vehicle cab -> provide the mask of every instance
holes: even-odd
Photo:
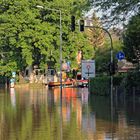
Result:
[[[76,78],[78,88],[79,87],[87,87],[88,85],[88,79],[84,79],[86,78],[82,77],[81,72],[78,72]]]

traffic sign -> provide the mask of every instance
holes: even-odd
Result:
[[[91,66],[89,64],[85,67],[89,70]]]
[[[125,58],[125,54],[121,51],[119,52],[118,52],[116,56],[118,60],[121,60]]]
[[[82,78],[86,78],[87,79],[90,77],[95,77],[95,60],[82,60],[81,66]]]

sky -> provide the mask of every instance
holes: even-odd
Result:
[[[90,19],[92,16],[94,12],[96,12],[96,16],[100,18],[102,17],[103,13],[100,11],[97,12],[95,8],[93,8],[85,14],[85,17]],[[108,27],[110,28],[114,28],[112,27],[123,29],[123,22],[121,23],[119,23],[115,25]],[[104,24],[103,26],[107,28],[109,28],[106,26],[110,24]],[[126,22],[127,24],[128,19]]]
[[[93,8],[85,14],[85,17],[89,17],[90,18],[95,11],[95,8]],[[96,13],[97,17],[101,17],[102,13],[100,12],[97,13],[96,11]]]

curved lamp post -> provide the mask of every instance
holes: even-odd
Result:
[[[62,14],[61,10],[50,8],[45,7],[38,5],[35,7],[39,8],[46,9],[57,12],[59,13],[60,23],[59,22],[60,32],[60,49],[59,47],[60,55],[60,95],[62,100]]]
[[[86,26],[84,27],[91,28],[98,28],[103,30],[109,35],[111,48],[110,49],[110,62],[113,63],[113,43],[111,35],[108,30],[102,27],[94,26]]]
[[[102,27],[94,26],[85,26],[83,27],[92,28],[98,28],[104,30],[108,35],[110,39],[110,46],[111,44],[110,51],[110,61],[111,65],[113,62],[113,43],[112,38],[110,32],[106,29]],[[111,82],[110,80],[111,84],[111,90],[110,88],[111,96],[110,94],[111,102],[111,118],[113,118],[113,113],[112,115],[113,111],[113,76],[112,73],[110,79],[111,77]]]

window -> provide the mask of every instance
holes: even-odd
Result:
[[[78,75],[77,76],[77,80],[81,80],[81,74],[80,74]]]

